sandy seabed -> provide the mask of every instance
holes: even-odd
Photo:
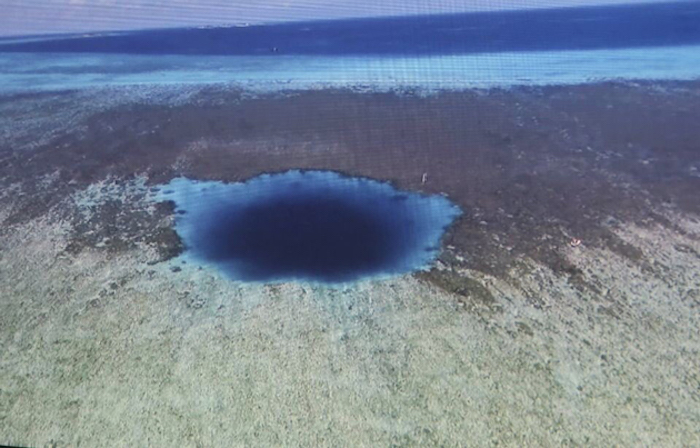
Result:
[[[700,444],[700,314],[700,218],[690,209],[655,202],[653,189],[643,200],[655,214],[653,220],[606,220],[606,238],[568,245],[572,224],[560,219],[561,235],[541,226],[541,243],[558,256],[539,257],[537,250],[508,247],[497,223],[492,226],[511,258],[492,270],[469,258],[453,231],[434,270],[425,273],[336,287],[296,283],[262,285],[231,282],[210,268],[185,263],[162,248],[171,238],[117,239],[118,233],[164,235],[154,230],[172,227],[172,214],[153,203],[149,174],[63,179],[73,186],[51,202],[44,194],[23,199],[27,191],[53,191],[62,176],[57,165],[40,174],[26,159],[35,150],[23,136],[42,123],[22,121],[5,134],[3,159],[38,176],[24,181],[5,171],[0,196],[0,342],[0,444],[31,446],[629,446],[691,446]],[[108,213],[114,203],[129,204],[128,222]],[[476,217],[476,229],[492,225],[487,210]],[[173,176],[185,170],[182,157],[173,159]],[[459,278],[470,280],[466,289],[447,288]],[[202,141],[182,149],[190,158]]]

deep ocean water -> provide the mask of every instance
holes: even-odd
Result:
[[[241,183],[227,183],[176,178],[161,188],[157,200],[173,200],[177,211],[176,228],[186,247],[184,256],[196,263],[213,265],[235,281],[272,282],[295,280],[326,283],[343,283],[370,277],[396,275],[427,268],[437,255],[442,234],[461,212],[448,198],[400,191],[385,183],[363,178],[354,178],[327,171],[295,171],[278,174],[265,174]]]

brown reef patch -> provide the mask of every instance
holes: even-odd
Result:
[[[700,127],[700,82],[670,83],[605,83],[588,85],[444,92],[431,96],[327,90],[253,96],[212,87],[200,89],[187,103],[173,105],[133,103],[100,110],[41,146],[20,151],[10,145],[0,145],[0,185],[20,185],[19,194],[1,199],[13,204],[5,225],[18,224],[42,216],[57,207],[67,196],[97,181],[112,178],[128,181],[135,175],[146,175],[151,186],[178,176],[237,182],[262,173],[298,169],[329,169],[389,181],[400,188],[450,196],[465,212],[445,236],[442,260],[448,266],[466,268],[494,275],[505,275],[519,257],[529,257],[583,285],[583,274],[573,270],[563,251],[574,236],[590,247],[606,247],[636,263],[644,263],[642,251],[618,239],[611,230],[619,221],[674,226],[657,211],[668,207],[700,214]],[[180,239],[164,225],[173,212],[166,206],[150,214],[124,203],[106,202],[91,222],[76,222],[71,251],[93,246],[107,238],[110,250],[129,249],[137,240],[161,247],[164,259],[182,251]],[[57,95],[52,113],[60,121],[82,106],[68,92]],[[426,278],[450,290],[462,290],[449,277],[427,274]],[[18,96],[1,103],[11,113],[13,104],[37,100],[36,96]],[[53,175],[51,183],[38,183],[36,179]]]

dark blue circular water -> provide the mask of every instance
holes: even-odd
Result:
[[[186,255],[199,262],[216,266],[233,279],[245,281],[273,282],[293,279],[329,283],[353,281],[366,277],[399,274],[427,267],[436,255],[442,233],[459,213],[459,209],[442,196],[429,196],[399,191],[387,184],[366,179],[345,177],[333,172],[315,171],[290,171],[286,173],[260,176],[243,183],[200,182],[182,178],[175,179],[165,186],[160,198],[174,200],[177,212],[176,229],[186,245]]]

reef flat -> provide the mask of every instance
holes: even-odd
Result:
[[[700,129],[700,82],[614,82],[584,85],[422,92],[359,92],[348,88],[257,94],[226,87],[129,87],[0,96],[0,343],[0,427],[6,428],[0,443],[53,446],[139,444],[146,438],[156,445],[286,444],[291,445],[433,445],[694,445],[700,439],[698,307],[700,303]],[[175,227],[175,204],[159,201],[157,187],[179,177],[232,183],[292,169],[327,170],[379,180],[409,191],[446,196],[464,211],[443,238],[432,270],[337,287],[291,282],[269,285],[234,282],[214,270],[178,259],[184,247]]]

